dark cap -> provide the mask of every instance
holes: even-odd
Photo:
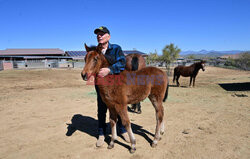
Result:
[[[94,30],[94,33],[97,34],[99,32],[107,33],[110,34],[109,30],[105,27],[103,26],[100,27]]]

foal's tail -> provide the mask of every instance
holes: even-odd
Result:
[[[169,85],[169,81],[168,81],[166,90],[165,95],[163,101],[164,102],[165,102],[168,96]]]
[[[139,61],[138,57],[134,56],[132,59],[131,64],[132,62],[132,71],[134,71],[138,70],[139,65]]]

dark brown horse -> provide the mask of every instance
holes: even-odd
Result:
[[[131,128],[131,124],[128,115],[127,108],[127,104],[132,104],[137,103],[143,100],[148,97],[153,105],[155,109],[156,115],[156,127],[154,139],[151,145],[153,147],[155,147],[160,139],[160,135],[164,133],[164,110],[162,102],[166,100],[168,93],[168,78],[165,72],[157,68],[153,67],[147,67],[140,70],[132,72],[126,70],[122,72],[117,76],[113,75],[103,77],[96,76],[95,82],[99,85],[100,94],[102,99],[108,107],[110,116],[110,121],[112,132],[112,136],[111,141],[108,148],[114,148],[114,142],[117,138],[116,127],[117,118],[118,114],[121,117],[122,123],[125,127],[128,133],[131,143],[131,147],[130,151],[132,154],[136,150],[135,146],[136,142],[134,135]],[[101,68],[105,68],[111,66],[101,52],[99,47],[93,48],[89,48],[85,43],[85,47],[88,54],[85,57],[85,65],[81,73],[83,80],[87,80],[93,75],[97,74]]]
[[[178,86],[180,85],[178,80],[179,80],[180,75],[184,76],[185,77],[190,77],[190,83],[189,85],[190,87],[193,79],[193,88],[195,85],[195,79],[200,69],[203,69],[201,70],[205,71],[205,61],[200,61],[202,62],[197,62],[189,66],[178,66],[174,68],[174,72],[173,83],[174,83],[176,79],[177,85]]]
[[[146,67],[146,63],[145,60],[141,54],[130,54],[126,56],[126,70],[130,71],[134,71],[139,70],[145,67]],[[141,111],[141,106],[140,101],[139,103],[133,104],[132,105],[131,109],[135,112],[139,113],[140,115]]]

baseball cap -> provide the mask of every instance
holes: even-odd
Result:
[[[94,33],[97,34],[99,32],[107,33],[110,34],[110,32],[106,27],[102,26],[94,30]]]

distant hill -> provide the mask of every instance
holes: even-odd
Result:
[[[206,57],[219,57],[225,55],[229,55],[241,53],[246,51],[237,50],[225,51],[219,51],[211,50],[209,51],[205,50],[201,50],[199,51],[184,51],[180,52],[180,56],[185,57],[192,55],[193,55],[197,58]]]

